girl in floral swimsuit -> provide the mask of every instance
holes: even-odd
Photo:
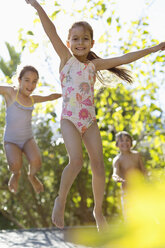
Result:
[[[96,119],[95,115],[94,96],[95,71],[94,63],[93,65],[91,62],[89,64],[85,63],[81,63],[75,56],[71,57],[62,70],[60,75],[61,77],[61,81],[63,96],[63,108],[61,119],[67,119],[71,121],[79,131],[82,136],[85,131],[89,128]]]
[[[111,71],[124,80],[130,83],[133,81],[127,70],[118,68],[117,66],[130,63],[150,53],[165,49],[165,42],[163,42],[158,45],[126,54],[118,57],[104,59],[100,58],[94,53],[91,50],[94,44],[92,27],[86,22],[77,22],[73,24],[69,31],[67,47],[62,41],[58,35],[55,26],[49,18],[40,4],[35,0],[24,0],[33,6],[37,11],[44,29],[60,59],[61,82],[63,93],[63,107],[61,119],[61,130],[67,151],[69,155],[69,163],[65,168],[62,174],[59,191],[59,195],[56,197],[52,214],[52,222],[59,228],[64,228],[64,212],[67,195],[73,182],[83,166],[82,141],[84,142],[89,155],[92,172],[92,185],[95,205],[94,208],[93,213],[98,230],[107,224],[102,212],[102,206],[104,194],[105,182],[105,175],[103,158],[102,143],[99,130],[95,118],[93,95],[93,89],[97,70],[109,70]]]

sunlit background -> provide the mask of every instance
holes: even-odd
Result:
[[[36,40],[39,41],[40,39],[40,45],[43,50],[39,50],[37,56],[35,52],[35,54],[23,53],[22,63],[29,63],[33,62],[40,68],[42,68],[41,73],[45,74],[47,70],[46,69],[43,71],[44,58],[44,53],[49,52],[43,49],[42,43],[47,41],[48,39],[44,37],[44,33],[40,24],[35,26],[34,25],[33,21],[35,17],[35,10],[31,6],[26,4],[25,0],[6,0],[1,2],[0,11],[0,21],[1,25],[0,36],[0,55],[3,57],[8,55],[6,47],[4,43],[7,41],[12,45],[14,45],[17,50],[19,49],[18,40],[18,31],[22,28],[26,30],[31,30],[37,27],[35,31]],[[141,0],[136,1],[128,0],[118,0],[113,2],[117,4],[116,11],[120,18],[123,24],[132,20],[140,19],[145,13],[148,16],[149,30],[155,39],[162,41],[164,40],[165,20],[164,22],[165,0],[153,0],[149,1]],[[79,10],[83,9],[85,2],[84,0],[79,1],[77,0],[62,0],[58,3],[66,10],[66,13],[58,13],[57,18],[54,22],[55,22],[59,33],[65,43],[67,37],[67,33],[70,26],[73,22],[83,18],[83,19],[87,19],[81,15],[81,13],[74,15],[76,16],[71,17],[69,13],[74,8]],[[96,41],[96,44],[101,32],[103,31],[103,27],[102,23],[91,18],[87,20],[92,24],[94,31],[94,37]],[[54,70],[54,76],[58,81],[58,71],[59,61],[57,55],[51,51],[53,56]],[[54,1],[47,0],[44,7],[47,13],[51,13],[54,6]],[[100,47],[96,45],[95,47],[96,51],[100,52],[103,46],[101,43]],[[149,4],[145,5],[147,1]],[[38,1],[41,3],[43,1]]]
[[[19,51],[20,46],[18,43],[18,32],[21,28],[25,30],[33,30],[34,34],[33,39],[39,42],[39,47],[34,54],[25,49],[22,55],[22,64],[32,64],[37,67],[40,73],[40,77],[44,77],[47,82],[53,85],[55,90],[60,91],[59,76],[58,72],[59,64],[59,59],[53,49],[46,47],[48,40],[40,24],[35,24],[34,26],[35,11],[31,6],[26,4],[25,0],[6,0],[1,2],[0,13],[0,21],[1,25],[0,36],[0,56],[7,58],[9,57],[5,43],[6,41],[15,47],[16,51]],[[165,21],[164,20],[165,0],[155,0],[147,1],[141,0],[137,1],[127,0],[118,0],[114,1],[116,5],[116,14],[120,17],[122,24],[131,22],[129,21],[140,19],[143,15],[148,15],[149,31],[154,38],[160,41],[164,40]],[[104,29],[104,24],[96,20],[82,15],[81,11],[73,16],[70,15],[72,9],[80,10],[84,8],[85,0],[77,1],[79,0],[63,0],[59,3],[66,12],[58,13],[56,20],[54,21],[57,27],[59,34],[64,42],[66,41],[69,28],[74,21],[84,19],[90,22],[94,30],[94,39],[96,40],[95,51],[99,54],[103,49],[104,45],[97,42]],[[164,97],[165,87],[163,85],[158,93],[159,103],[165,110]],[[44,6],[47,13],[52,13],[52,9],[54,8],[54,1],[48,0]],[[47,53],[51,56],[51,61],[45,61]],[[61,101],[59,100],[59,104],[61,105]],[[113,33],[112,38],[113,40]],[[115,43],[115,36],[114,41]]]
[[[54,91],[60,91],[59,74],[58,70],[59,66],[59,59],[53,49],[50,45],[48,39],[45,34],[40,23],[34,23],[34,19],[36,18],[35,11],[31,6],[26,4],[25,0],[2,0],[0,8],[0,55],[7,61],[9,57],[7,49],[5,45],[6,41],[15,47],[16,51],[20,52],[20,44],[18,41],[19,32],[25,32],[30,31],[34,32],[33,40],[40,44],[34,53],[30,53],[28,47],[22,52],[21,62],[25,64],[32,64],[38,68],[41,79],[51,85]],[[136,248],[163,248],[164,239],[159,236],[160,232],[164,231],[164,208],[160,208],[164,203],[163,195],[164,193],[164,178],[161,174],[159,181],[155,180],[146,183],[139,178],[135,178],[134,182],[131,181],[133,190],[129,192],[131,205],[134,205],[134,209],[127,214],[131,216],[130,224],[123,225],[120,230],[114,231],[110,237],[104,237],[107,242],[104,247],[121,248],[128,247],[128,241],[133,242],[131,248],[136,246],[134,244],[139,238],[142,245]],[[165,0],[153,0],[149,1],[141,0],[136,1],[130,0],[114,0],[116,7],[115,6],[116,16],[120,16],[120,21],[126,29],[131,21],[141,19],[142,16],[148,16],[148,31],[152,37],[160,42],[164,41],[165,23],[164,18],[165,4]],[[53,20],[64,43],[67,38],[68,30],[73,22],[83,19],[89,21],[93,27],[94,31],[94,39],[97,41],[94,47],[97,54],[104,53],[104,43],[99,43],[100,35],[105,32],[104,23],[95,17],[83,16],[82,10],[87,1],[81,0],[60,0],[59,3],[65,11],[58,13],[57,17]],[[155,159],[154,163],[164,160],[160,158],[156,159],[159,155],[155,149],[161,148],[160,146],[164,141],[164,132],[161,136],[158,131],[158,136],[154,135],[156,142],[154,142],[150,136],[147,144],[153,144],[151,157]],[[161,85],[157,95],[158,104],[165,111],[165,103],[164,99],[165,91],[165,86]],[[57,8],[54,5],[54,0],[46,0],[44,8],[48,14],[52,14],[53,10]],[[111,43],[115,49],[116,38],[111,28]],[[109,143],[109,138],[112,134],[107,138],[103,131],[104,142],[104,147],[108,147]],[[154,228],[158,228],[152,242],[150,242],[150,234],[154,232]],[[143,200],[144,206],[143,211],[148,213],[141,218],[142,214],[140,207]],[[136,235],[138,229],[135,225],[139,225],[143,232],[141,236]],[[130,117],[137,129],[142,130],[138,126],[138,121]],[[130,227],[132,230],[132,235],[135,235],[134,239],[130,240]],[[60,112],[61,100],[59,100],[59,108],[56,108],[58,114]],[[158,237],[160,242],[158,246],[154,246]],[[74,9],[81,10],[71,16]],[[146,246],[143,242],[147,236],[148,243]],[[109,150],[105,152],[105,156],[110,157]],[[146,228],[152,232],[144,235]],[[97,245],[100,240],[96,240],[94,236],[94,241]],[[61,157],[61,164],[63,164],[65,159]],[[108,158],[108,167],[112,159]],[[152,214],[158,212],[155,219]],[[50,183],[45,175],[45,182]],[[44,157],[48,156],[44,149]],[[150,46],[149,39],[146,45]],[[155,198],[158,204],[155,207]],[[136,193],[138,198],[133,198]],[[40,109],[40,115],[42,115],[42,109]],[[152,223],[147,222],[149,218]],[[106,15],[112,12],[107,11]],[[126,35],[123,30],[123,37]],[[151,65],[147,64],[150,70]],[[162,66],[157,63],[157,67]],[[164,67],[160,69],[164,72]],[[160,53],[164,55],[165,51]],[[136,84],[130,87],[136,87]],[[120,105],[117,110],[120,111]],[[142,119],[139,124],[142,125]],[[151,128],[152,132],[156,130]],[[157,140],[160,137],[162,141]],[[159,175],[155,176],[157,180]],[[148,223],[151,224],[149,229]],[[159,82],[159,74],[157,79]],[[151,166],[151,158],[149,162]],[[44,1],[40,0],[41,4]],[[104,116],[99,117],[104,119]],[[160,216],[163,216],[162,221]],[[126,230],[124,234],[124,227]],[[2,75],[0,71],[0,77]],[[124,247],[122,242],[124,242]]]

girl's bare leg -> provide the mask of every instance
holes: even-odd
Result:
[[[54,207],[52,213],[52,222],[59,228],[63,228],[64,226],[64,216],[65,206],[67,195],[71,187],[71,186],[81,169],[83,164],[82,147],[82,142],[81,137],[78,131],[74,125],[74,124],[70,122],[71,121],[65,119],[61,121],[61,129],[64,141],[69,157],[69,164],[64,168],[61,179],[59,191],[59,194],[55,200],[54,205]]]
[[[104,215],[103,217],[102,207],[104,194],[105,186],[105,174],[103,158],[102,143],[99,129],[96,122],[89,127],[83,136],[83,140],[88,152],[91,164],[92,174],[92,185],[94,197],[95,204],[93,213],[96,221],[96,223],[98,230],[100,230],[106,226],[107,226],[107,224]]]
[[[13,193],[17,193],[18,188],[18,184],[21,172],[22,162],[22,152],[20,148],[16,145],[12,143],[5,143],[4,146],[7,159],[9,167],[9,169],[12,173],[8,183],[9,190]]]
[[[24,152],[29,162],[29,167],[28,178],[32,185],[36,193],[39,193],[44,191],[44,189],[43,185],[39,179],[37,178],[36,173],[40,170],[42,162],[41,159],[41,157],[39,149],[34,139],[30,139],[24,146]]]

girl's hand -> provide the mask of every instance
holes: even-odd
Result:
[[[34,8],[38,3],[36,0],[25,0],[27,4],[31,4]]]
[[[162,42],[157,45],[152,47],[153,48],[153,52],[156,52],[162,50],[160,51],[164,51],[165,49],[165,42]]]
[[[161,42],[159,45],[161,46],[160,50],[163,50],[161,51],[165,50],[165,42]]]

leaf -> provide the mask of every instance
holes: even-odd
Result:
[[[35,34],[31,31],[27,31],[27,35],[33,35]]]
[[[112,19],[110,16],[107,20],[108,25],[111,25]]]

